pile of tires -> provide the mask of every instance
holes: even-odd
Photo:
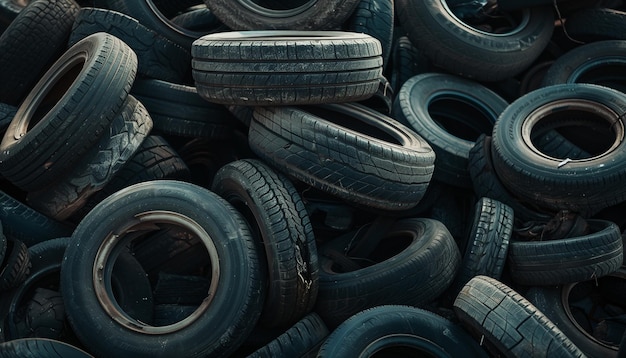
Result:
[[[616,357],[626,356],[626,272],[623,263],[626,197],[626,5],[621,1],[579,0],[556,1],[266,0],[0,0],[0,357],[351,357],[355,356]]]

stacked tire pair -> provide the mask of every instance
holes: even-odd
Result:
[[[5,134],[1,144],[0,172],[15,185],[28,192],[31,204],[53,218],[64,219],[76,211],[91,194],[104,186],[139,147],[152,128],[151,118],[141,103],[128,94],[136,75],[137,61],[135,53],[121,40],[109,34],[97,33],[80,41],[65,52],[43,76],[19,107]]]

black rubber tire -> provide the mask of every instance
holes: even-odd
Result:
[[[430,67],[430,63],[427,57],[417,48],[413,45],[407,36],[399,36],[394,43],[391,55],[391,63],[386,72],[392,71],[387,75],[394,93],[399,93],[403,84],[414,76],[431,71]]]
[[[307,212],[299,193],[287,177],[276,172],[261,161],[250,159],[245,159],[232,162],[222,167],[215,176],[211,190],[225,199],[243,214],[252,230],[254,237],[263,244],[268,269],[269,283],[265,304],[259,324],[265,327],[288,327],[294,324],[313,309],[318,290],[319,267],[317,249],[313,229]]]
[[[206,34],[213,32],[219,32],[216,30],[226,31],[228,30],[226,26],[222,24],[220,20],[207,8],[205,4],[200,1],[200,4],[195,5],[183,10],[183,11],[170,18],[171,23],[181,28]]]
[[[459,271],[447,292],[447,296],[454,297],[449,302],[453,301],[466,283],[476,276],[482,275],[491,277],[500,280],[505,267],[510,241],[513,233],[514,215],[513,209],[505,204],[493,199],[483,197],[476,203],[472,223],[467,242],[467,247],[461,250],[463,257]]]
[[[224,106],[210,103],[204,100],[199,96],[195,87],[187,86],[154,79],[137,79],[131,90],[131,94],[141,101],[145,106],[153,120],[155,132],[167,135],[186,137],[200,137],[212,139],[224,139],[231,138],[234,125],[232,116]]]
[[[398,103],[394,108],[393,117],[411,127],[430,144],[436,154],[434,178],[450,185],[470,188],[472,184],[468,169],[469,152],[480,134],[491,134],[495,122],[508,104],[502,97],[479,83],[453,75],[436,73],[426,73],[410,78],[401,88],[395,99]]]
[[[337,31],[293,31],[277,30],[271,31],[224,32],[205,36],[194,42],[192,49],[192,74],[199,95],[207,101],[228,105],[288,105],[351,102],[364,100],[376,93],[382,73],[382,48],[380,42],[369,35]],[[261,47],[268,50],[258,51]]]
[[[411,0],[397,0],[395,4],[400,23],[407,33],[412,42],[430,58],[433,64],[456,74],[482,81],[494,82],[512,77],[527,68],[542,52],[551,38],[554,27],[554,16],[552,8],[548,6],[529,8],[521,11],[518,27],[507,33],[496,34],[477,29],[463,22],[453,14],[444,0],[415,1]]]
[[[48,68],[63,52],[79,7],[74,0],[34,0],[23,8],[7,28],[0,36],[0,95],[0,101],[12,105],[17,105],[25,98]]]
[[[551,65],[544,78],[542,84],[544,86],[569,83],[590,83],[609,87],[624,92],[626,91],[626,78],[623,74],[626,67],[626,39],[624,40],[611,40],[599,41],[580,46],[569,51],[560,57]]]
[[[138,60],[137,74],[141,77],[152,78],[179,83],[185,80],[191,69],[190,63],[191,57],[189,49],[184,48],[145,26],[136,19],[117,11],[95,8],[81,8],[74,23],[68,43],[69,47],[87,36],[100,32],[105,32],[117,37],[124,42],[136,53]]]
[[[4,358],[39,358],[43,357],[50,358],[95,358],[83,350],[64,342],[42,338],[26,338],[24,339],[19,339],[6,342],[0,344],[0,355]]]
[[[529,286],[539,286],[556,285],[582,281],[594,277],[602,277],[618,270],[623,261],[623,245],[619,227],[611,221],[588,219],[591,234],[574,237],[567,237],[563,239],[540,241],[525,241],[513,240],[510,245],[508,259],[511,279],[518,284]]]
[[[328,250],[345,253],[353,243],[351,235],[339,237],[326,243],[319,248],[320,256],[320,266],[319,291],[315,310],[330,328],[334,328],[359,311],[379,305],[392,304],[423,306],[437,298],[449,287],[460,266],[461,256],[458,248],[447,228],[439,221],[423,218],[410,218],[397,221],[383,237],[374,251],[368,257],[352,259],[369,263],[367,267],[350,271],[337,268],[336,259],[327,257]]]
[[[309,185],[353,203],[370,208],[392,211],[404,210],[415,206],[423,196],[432,177],[435,155],[429,144],[408,128],[390,118],[363,106],[354,104],[344,104],[301,108],[289,107],[257,107],[249,131],[249,143],[253,152],[277,169]]]
[[[492,141],[492,154],[494,167],[503,184],[517,197],[535,205],[556,211],[565,209],[587,215],[624,201],[626,197],[626,156],[624,136],[626,129],[626,120],[623,115],[626,111],[626,95],[613,89],[590,84],[565,84],[541,88],[519,98],[506,109],[494,126]],[[552,157],[541,151],[533,142],[533,132],[544,127],[566,127],[572,124],[583,128],[581,135],[588,139],[591,131],[602,128],[610,128],[600,133],[602,146],[591,153],[594,157],[578,159]]]
[[[349,318],[330,334],[321,347],[318,358],[349,357],[395,356],[434,357],[488,357],[487,353],[479,345],[462,327],[434,313],[415,307],[395,305],[383,305],[362,311]]]
[[[602,7],[587,7],[574,12],[568,16],[564,24],[564,27],[568,35],[575,40],[588,43],[606,40],[626,40],[626,12]]]
[[[319,348],[325,340],[329,334],[329,330],[321,319],[316,313],[312,312],[302,318],[282,334],[264,346],[248,355],[246,355],[250,358],[281,357],[315,357]]]
[[[564,285],[542,287],[538,286],[530,288],[524,295],[528,300],[540,310],[584,352],[588,357],[598,357],[617,358],[620,346],[601,341],[592,335],[592,332],[588,332],[577,320],[575,315],[572,311],[571,304],[569,300],[575,286],[581,283],[573,283]],[[608,290],[616,290],[610,283],[600,278],[589,282],[595,287],[604,287]],[[620,270],[607,276],[622,280],[626,279],[626,273],[623,267]],[[594,295],[594,300],[598,299]]]
[[[242,0],[235,1],[229,0],[204,0],[207,7],[225,24],[233,30],[329,30],[337,28],[347,20],[358,4],[359,0],[313,0],[299,1],[293,6],[283,5],[286,3],[273,4],[266,1]]]
[[[10,123],[13,119],[14,118],[17,111],[17,107],[4,103],[0,103],[0,133],[4,133],[10,124]]]
[[[137,184],[126,188],[107,198],[92,210],[81,222],[72,235],[72,241],[66,250],[61,270],[61,286],[69,321],[79,339],[97,356],[126,356],[143,357],[166,356],[226,356],[235,351],[251,331],[260,315],[264,296],[264,280],[256,244],[243,218],[231,205],[209,190],[185,182],[164,180]],[[204,301],[187,321],[181,321],[179,325],[155,327],[126,316],[118,308],[100,303],[110,295],[98,290],[105,289],[115,257],[115,251],[107,251],[105,247],[121,249],[122,241],[129,243],[134,239],[126,236],[134,229],[154,230],[150,226],[168,222],[185,229],[190,234],[201,238],[211,262],[208,271],[212,279],[211,288],[206,294],[212,298]],[[95,270],[98,261],[102,263],[102,270]],[[110,337],[103,341],[102,336]],[[112,339],[116,345],[109,344]]]
[[[111,35],[100,33],[85,38],[65,52],[44,75],[23,102],[0,143],[0,173],[17,186],[27,191],[39,190],[56,181],[86,152],[93,146],[121,110],[136,74],[137,62],[136,55],[125,43]]]
[[[0,0],[0,34],[6,29],[17,16],[26,6],[27,4],[20,0]]]
[[[552,215],[539,211],[535,208],[530,208],[509,192],[503,184],[501,180],[497,175],[493,166],[491,151],[491,136],[480,135],[475,144],[469,152],[469,163],[468,169],[473,186],[474,191],[478,197],[488,197],[499,201],[513,208],[516,222],[540,221],[549,221]]]
[[[69,173],[65,174],[63,179],[43,190],[28,193],[26,200],[33,208],[54,219],[61,221],[66,220],[82,206],[92,194],[103,188],[134,154],[152,129],[152,121],[145,107],[133,97],[129,95],[121,112],[113,121],[109,127],[108,133],[104,134],[91,150],[84,155]]]
[[[189,176],[189,170],[186,164],[164,138],[154,135],[150,135],[144,139],[140,147],[134,154],[102,189],[90,196],[86,203],[72,215],[71,221],[77,222],[91,210],[101,201],[107,197],[124,188],[133,184],[147,181],[167,179],[186,181]]]
[[[586,357],[567,337],[564,333],[539,310],[518,293],[499,281],[485,276],[476,276],[465,285],[455,301],[454,310],[461,322],[475,338],[480,340],[493,356],[503,355],[507,357],[581,357]]]
[[[64,252],[70,241],[70,237],[60,237],[53,239],[43,241],[28,248],[28,252],[31,264],[30,274],[22,284],[15,288],[3,294],[0,300],[0,315],[1,325],[3,332],[2,340],[6,341],[26,337],[18,337],[14,317],[19,307],[23,305],[35,289],[37,287],[48,287],[52,289],[58,289],[60,267]]]
[[[2,223],[4,234],[9,238],[21,241],[29,247],[40,242],[59,237],[70,236],[74,226],[56,221],[31,208],[22,202],[5,193],[0,190],[0,221]]]
[[[191,49],[193,41],[211,32],[226,31],[224,27],[220,26],[211,31],[198,31],[185,28],[171,21],[168,12],[171,12],[171,7],[175,6],[178,11],[184,11],[187,7],[182,7],[186,2],[174,1],[169,1],[173,4],[167,4],[167,2],[150,0],[106,0],[108,8],[128,15],[136,19],[143,25],[151,29],[162,36],[177,44],[188,51]],[[200,4],[201,2],[194,2],[192,4]]]
[[[393,0],[361,0],[347,22],[347,30],[359,33],[366,33],[380,41],[382,48],[383,68],[387,67],[393,43],[393,36],[395,15],[394,8],[394,4]]]
[[[30,273],[31,267],[30,255],[27,246],[19,240],[13,240],[7,240],[7,247],[1,267],[0,272],[0,290],[5,292],[22,284],[26,280]]]
[[[65,308],[61,294],[57,291],[39,287],[34,290],[33,295],[23,307],[18,308],[18,311],[13,315],[15,331],[13,336],[21,338],[45,338],[61,340],[65,323]]]

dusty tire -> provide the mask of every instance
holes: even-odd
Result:
[[[381,43],[370,35],[336,31],[265,31],[225,32],[205,36],[195,41],[192,48],[192,74],[199,95],[207,101],[228,105],[290,105],[349,102],[368,99],[377,91],[382,70]],[[268,51],[257,51],[266,47]]]
[[[545,315],[518,293],[497,280],[484,276],[476,276],[466,284],[459,294],[454,304],[454,309],[461,322],[475,337],[484,339],[485,343],[491,354],[496,355],[503,354],[509,357],[584,357],[584,355]]]
[[[404,210],[415,206],[423,196],[431,179],[434,166],[434,153],[428,144],[411,130],[390,118],[365,107],[353,104],[303,108],[287,107],[256,107],[248,138],[252,150],[273,167],[307,184],[351,202],[370,208],[393,211]]]
[[[72,241],[65,254],[61,272],[61,286],[69,321],[79,339],[98,356],[132,355],[138,357],[183,355],[224,356],[234,352],[253,328],[261,312],[264,284],[256,244],[242,216],[227,202],[208,190],[191,184],[175,181],[144,182],[128,187],[107,198],[93,209],[81,222],[72,235]],[[186,318],[173,324],[157,326],[137,320],[118,306],[110,286],[111,272],[118,253],[129,249],[141,239],[131,231],[145,231],[143,238],[150,240],[152,233],[162,231],[161,227],[172,225],[187,234],[201,239],[208,262],[207,276],[211,277],[210,287],[203,302]],[[104,335],[116,340],[117,344],[111,345],[108,340],[99,339]],[[89,309],[89,316],[83,313]]]
[[[492,141],[492,152],[494,167],[498,176],[511,193],[529,203],[552,210],[566,209],[588,215],[624,201],[626,197],[626,156],[624,136],[626,129],[626,121],[622,115],[626,110],[626,96],[622,93],[612,89],[595,85],[575,83],[545,87],[531,92],[515,101],[504,111],[494,127]],[[601,137],[601,146],[590,151],[592,157],[576,159],[555,157],[541,151],[534,141],[534,134],[547,127],[566,129],[572,127],[587,138],[593,133]],[[606,128],[599,132],[590,132]],[[602,126],[597,123],[607,124]]]
[[[39,81],[20,106],[0,144],[0,173],[17,186],[27,191],[38,190],[58,180],[63,172],[69,170],[78,159],[93,146],[118,114],[124,103],[136,74],[137,58],[133,51],[119,39],[104,33],[98,33],[85,38],[69,49],[59,58]]]

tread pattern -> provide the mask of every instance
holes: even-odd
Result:
[[[159,136],[151,135],[146,137],[139,148],[134,154],[111,179],[102,189],[92,195],[83,206],[72,215],[72,219],[75,220],[82,218],[101,201],[112,194],[128,186],[138,183],[153,180],[172,179],[187,180],[190,174],[187,166],[165,139]]]
[[[257,37],[235,36],[230,38],[219,33],[202,37],[192,44],[192,74],[199,94],[208,101],[228,105],[286,105],[349,102],[364,100],[375,94],[379,85],[379,79],[382,75],[382,49],[379,41],[368,35],[338,32],[294,32],[295,38],[286,38],[281,32],[270,32],[267,36]]]
[[[30,272],[31,265],[29,252],[27,246],[19,240],[9,240],[7,243],[7,249],[0,273],[0,291],[5,291],[18,286],[25,281]]]
[[[394,5],[393,0],[360,0],[357,6],[348,22],[350,31],[369,34],[380,41],[382,46],[382,56],[385,68],[390,55],[393,40],[394,20]]]
[[[468,245],[463,255],[463,260],[459,271],[450,289],[451,294],[456,297],[464,285],[476,276],[485,275],[500,280],[506,261],[511,237],[513,231],[514,213],[512,208],[496,200],[483,197],[476,204],[474,218],[469,236]]]
[[[137,65],[136,55],[124,42],[109,34],[100,33],[89,36],[68,50],[55,63],[21,105],[16,116],[31,114],[44,105],[36,99],[40,94],[69,78],[76,83],[64,93],[56,95],[61,97],[52,109],[40,118],[36,126],[24,133],[18,133],[17,122],[12,122],[5,134],[0,147],[0,173],[14,184],[26,191],[38,190],[60,179],[65,172],[85,153],[96,143],[122,108],[135,77]],[[65,74],[60,78],[55,74],[62,69],[81,71],[72,75]],[[75,56],[85,56],[85,65],[76,69]]]
[[[234,119],[226,107],[208,102],[199,96],[195,87],[183,85],[152,79],[140,79],[135,81],[131,93],[144,104],[153,120],[155,132],[168,135],[187,137],[200,137],[214,139],[226,139],[231,137],[234,125]]]
[[[515,240],[511,242],[508,259],[512,278],[516,283],[524,285],[556,285],[576,282],[604,276],[618,270],[623,261],[623,245],[619,227],[614,223],[607,221],[589,219],[591,234],[575,237],[569,237],[557,240],[537,241],[519,241]]]
[[[335,123],[332,118],[324,119],[303,110],[290,107],[257,107],[249,129],[249,143],[252,150],[269,164],[305,183],[354,203],[387,210],[401,210],[414,207],[424,195],[433,173],[435,156],[428,143],[407,128],[387,117],[361,106],[350,105],[328,107],[355,119],[354,124],[367,123],[384,133],[401,140],[400,144],[379,139]]]
[[[26,338],[8,341],[0,344],[0,355],[5,358],[33,358],[37,357],[58,358],[93,358],[93,356],[82,350],[65,342],[43,338]]]
[[[568,358],[585,356],[548,318],[527,300],[509,287],[495,279],[484,276],[476,276],[466,284],[455,301],[454,310],[464,326],[478,338],[484,337],[487,347],[496,351],[490,352],[496,356],[502,354],[508,357],[559,357]]]
[[[16,105],[28,94],[48,67],[60,56],[64,49],[74,21],[80,7],[74,0],[49,0],[47,1],[29,1],[27,6],[22,9],[0,36],[0,98],[0,102]]]
[[[34,292],[33,297],[22,307],[18,308],[13,318],[15,330],[14,335],[12,339],[25,338],[40,338],[61,339],[63,334],[65,323],[65,309],[62,297],[59,292],[41,287],[37,287]]]
[[[482,81],[492,82],[511,77],[528,67],[542,52],[550,39],[554,28],[554,17],[552,9],[548,6],[538,6],[529,8],[525,26],[513,35],[486,35],[482,32],[468,29],[464,24],[460,24],[445,8],[443,2],[436,1],[395,0],[396,11],[401,25],[415,45],[429,57],[433,64],[456,74]]]
[[[23,242],[29,247],[37,243],[47,240],[71,235],[73,226],[58,222],[33,209],[20,201],[1,191],[0,192],[0,222],[2,222],[3,230],[4,234],[9,238]]]
[[[287,177],[277,173],[261,161],[248,159],[231,162],[220,169],[214,179],[212,190],[228,200],[236,207],[241,204],[240,210],[250,210],[256,222],[249,225],[259,228],[267,260],[269,279],[268,293],[260,322],[265,327],[285,327],[294,324],[313,308],[318,290],[319,265],[316,244],[312,226],[302,199]]]
[[[138,20],[119,12],[95,8],[82,8],[79,13],[74,23],[69,41],[70,46],[87,36],[99,32],[106,32],[119,38],[132,48],[138,56],[138,72],[140,76],[174,82],[179,82],[184,80],[190,69],[191,56],[188,50],[169,40],[158,33],[142,25]]]
[[[152,122],[145,107],[132,96],[128,96],[127,102],[122,111],[112,122],[107,133],[105,133],[98,143],[83,157],[63,180],[41,191],[28,193],[27,202],[35,209],[52,218],[62,221],[71,216],[95,192],[103,188],[130,158],[137,150],[152,128]]]

